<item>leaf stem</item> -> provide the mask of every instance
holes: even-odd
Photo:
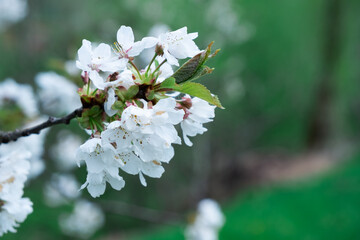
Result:
[[[166,61],[167,63],[167,59],[163,60],[155,70],[154,72],[155,74]]]

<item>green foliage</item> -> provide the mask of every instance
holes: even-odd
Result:
[[[218,107],[223,109],[223,107],[220,102],[217,96],[212,94],[211,93],[205,86],[199,83],[191,82],[187,82],[180,84],[176,84],[175,82],[175,78],[172,77],[167,79],[159,85],[158,91],[164,90],[169,91],[177,91],[182,93],[191,95],[191,96],[200,98]]]
[[[79,122],[80,126],[86,129],[95,129],[102,130],[102,126],[100,124],[102,121],[103,110],[97,104],[89,109],[84,109],[82,113],[81,117],[77,118],[78,122]]]
[[[136,96],[136,95],[139,91],[139,86],[137,85],[132,85],[128,90],[124,89],[116,89],[115,92],[117,96],[118,96],[121,101],[125,102],[127,100],[131,99]]]
[[[172,76],[178,84],[183,83],[187,81],[194,80],[212,72],[214,69],[204,65],[208,59],[213,57],[221,50],[216,50],[215,52],[211,54],[211,47],[213,43],[213,42],[208,45],[207,49],[200,53],[195,56],[182,65]]]

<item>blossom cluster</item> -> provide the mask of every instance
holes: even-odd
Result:
[[[185,145],[192,146],[189,136],[193,137],[206,131],[203,124],[213,120],[216,106],[221,107],[219,100],[204,86],[192,81],[202,76],[211,73],[213,69],[205,66],[205,62],[218,52],[211,53],[211,43],[205,50],[201,51],[193,40],[199,35],[195,33],[188,33],[186,27],[170,32],[163,33],[156,37],[145,37],[139,41],[135,41],[132,29],[126,26],[121,26],[117,33],[117,40],[114,47],[104,43],[94,44],[84,39],[78,53],[77,67],[82,71],[81,75],[85,85],[78,90],[83,107],[82,115],[78,120],[81,126],[88,130],[91,136],[77,151],[77,159],[79,166],[81,161],[85,161],[88,173],[86,181],[81,188],[86,188],[94,198],[104,194],[107,182],[117,191],[124,187],[125,182],[119,173],[120,169],[128,174],[139,175],[141,185],[147,185],[144,175],[154,178],[160,178],[164,172],[163,163],[168,163],[174,156],[173,144],[182,144],[175,125],[181,126]],[[153,58],[147,66],[139,67],[135,64],[135,58],[145,49],[153,50]],[[179,60],[191,58],[174,72],[173,66],[180,66]]]
[[[32,212],[32,202],[27,198],[23,198],[23,190],[25,182],[30,169],[29,159],[31,154],[28,152],[13,152],[10,154],[0,158],[0,238],[4,233],[11,232],[16,232],[15,227],[26,219],[27,215]]]

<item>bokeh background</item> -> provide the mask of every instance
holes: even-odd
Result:
[[[96,42],[106,42],[110,44],[116,40],[116,31],[122,25],[132,26],[137,40],[146,35],[154,25],[165,24],[174,30],[187,25],[189,32],[199,32],[196,42],[200,48],[205,48],[209,42],[215,41],[214,47],[222,50],[209,64],[216,69],[212,75],[200,80],[219,96],[225,110],[217,109],[215,121],[206,125],[208,132],[194,139],[194,147],[176,146],[175,158],[165,167],[166,171],[161,179],[148,179],[148,187],[142,187],[136,176],[124,176],[127,187],[118,192],[109,188],[103,198],[91,200],[102,207],[106,214],[105,225],[90,239],[183,239],[184,225],[200,199],[215,198],[221,205],[227,221],[220,233],[220,239],[360,239],[360,93],[360,0],[274,0],[270,2],[259,0],[111,0],[63,1],[29,0],[27,14],[23,20],[5,28],[0,33],[0,82],[9,76],[21,83],[35,85],[34,78],[38,72],[55,71],[62,75],[62,62],[75,59],[83,38]],[[73,204],[52,208],[45,204],[43,194],[44,182],[48,181],[55,170],[48,148],[45,148],[46,171],[26,187],[25,193],[34,203],[34,211],[20,227],[17,234],[7,234],[1,239],[74,239],[63,234],[58,223],[59,216],[73,209]],[[57,126],[49,132],[45,147],[58,141],[56,133],[67,127]],[[84,167],[73,172],[80,183],[85,180],[86,171]],[[70,125],[71,130],[86,138],[75,122]],[[92,199],[85,190],[82,198]],[[80,77],[72,80],[80,82]]]

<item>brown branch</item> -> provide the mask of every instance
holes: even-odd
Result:
[[[40,124],[33,127],[27,128],[22,130],[18,130],[7,132],[1,132],[0,130],[0,144],[5,143],[11,142],[12,141],[16,141],[18,138],[28,136],[32,134],[39,134],[41,130],[42,130],[49,127],[60,124],[69,124],[71,120],[77,117],[81,116],[81,114],[83,109],[82,107],[75,110],[71,113],[61,118],[49,117],[50,118],[46,121]]]

